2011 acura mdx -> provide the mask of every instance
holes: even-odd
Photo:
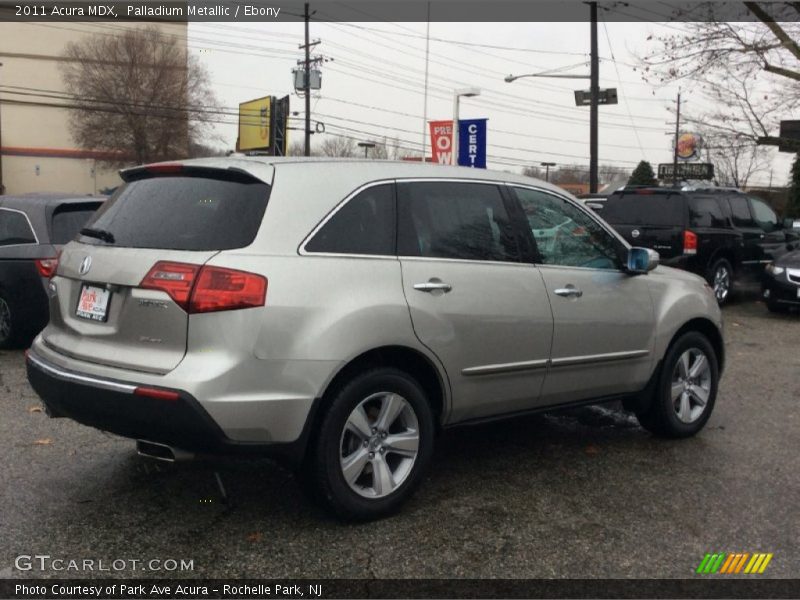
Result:
[[[618,399],[653,433],[674,437],[692,436],[705,425],[713,408],[724,357],[720,310],[708,285],[698,276],[660,266],[654,251],[631,247],[597,216],[562,190],[537,180],[505,173],[409,163],[233,157],[150,165],[122,171],[125,183],[63,251],[49,288],[51,320],[27,354],[28,378],[51,414],[138,440],[139,452],[170,460],[180,453],[265,453],[288,459],[335,514],[365,520],[394,511],[417,487],[431,458],[435,433],[445,427],[551,408]]]

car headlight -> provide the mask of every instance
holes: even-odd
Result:
[[[777,266],[773,263],[769,263],[765,268],[767,272],[774,276],[779,276],[786,270],[782,267]]]

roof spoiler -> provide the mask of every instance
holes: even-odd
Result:
[[[173,162],[163,162],[133,167],[120,170],[119,175],[123,181],[128,182],[144,179],[169,176],[202,177],[243,182],[254,182],[267,183],[245,170],[235,167],[214,167]]]

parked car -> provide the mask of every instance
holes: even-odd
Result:
[[[28,344],[44,327],[48,319],[47,287],[49,279],[55,272],[58,261],[58,253],[63,245],[76,236],[80,228],[100,205],[102,200],[97,198],[38,194],[17,196],[0,196],[0,349]]]
[[[600,219],[561,189],[534,179],[483,170],[395,162],[285,159],[264,157],[202,159],[123,170],[124,185],[63,253],[51,285],[51,321],[27,353],[27,376],[52,417],[63,417],[137,440],[140,453],[169,461],[193,453],[260,453],[286,458],[334,513],[354,520],[378,517],[397,509],[419,483],[432,456],[434,436],[442,428],[560,407],[622,399],[646,428],[662,436],[683,437],[698,433],[711,415],[724,362],[720,312],[710,288],[697,276],[657,265],[656,252],[630,246]],[[536,232],[546,231],[547,251],[540,247]]]
[[[762,295],[768,308],[772,312],[785,312],[793,307],[800,308],[800,250],[785,254],[766,266],[762,287]]]
[[[616,192],[609,197],[603,210],[603,218],[631,243],[659,251],[662,264],[687,270],[704,277],[713,287],[718,302],[722,304],[729,299],[736,280],[741,278],[760,282],[764,266],[788,251],[800,238],[800,232],[787,227],[764,201],[735,190],[726,189],[681,190],[669,188],[639,188]]]

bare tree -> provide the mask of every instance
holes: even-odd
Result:
[[[190,156],[192,146],[196,148],[209,142],[210,124],[220,112],[211,89],[207,72],[194,57],[187,57],[186,50],[174,37],[166,36],[153,26],[113,35],[97,35],[67,46],[63,74],[66,90],[73,100],[75,110],[71,111],[70,126],[74,138],[82,148],[109,151],[120,156],[111,164],[142,163]]]
[[[330,134],[325,138],[320,147],[321,154],[324,156],[335,157],[353,157],[357,156],[357,150],[355,141],[351,138]]]
[[[715,178],[718,184],[740,188],[745,187],[753,175],[766,169],[768,165],[766,154],[763,148],[756,145],[748,135],[723,132],[711,129],[705,130],[698,128],[702,136],[706,158],[715,166]]]
[[[685,122],[705,125],[721,133],[747,136],[754,141],[759,137],[772,135],[780,119],[800,107],[800,91],[797,86],[800,76],[800,48],[796,42],[800,37],[800,23],[796,22],[800,11],[800,4],[795,2],[777,3],[744,2],[740,5],[745,17],[734,22],[719,20],[713,3],[699,3],[697,10],[705,11],[703,17],[682,23],[683,33],[652,37],[655,47],[641,61],[645,80],[665,83],[687,80],[703,91],[716,109],[700,114],[685,113]],[[730,4],[722,8],[730,18]]]

